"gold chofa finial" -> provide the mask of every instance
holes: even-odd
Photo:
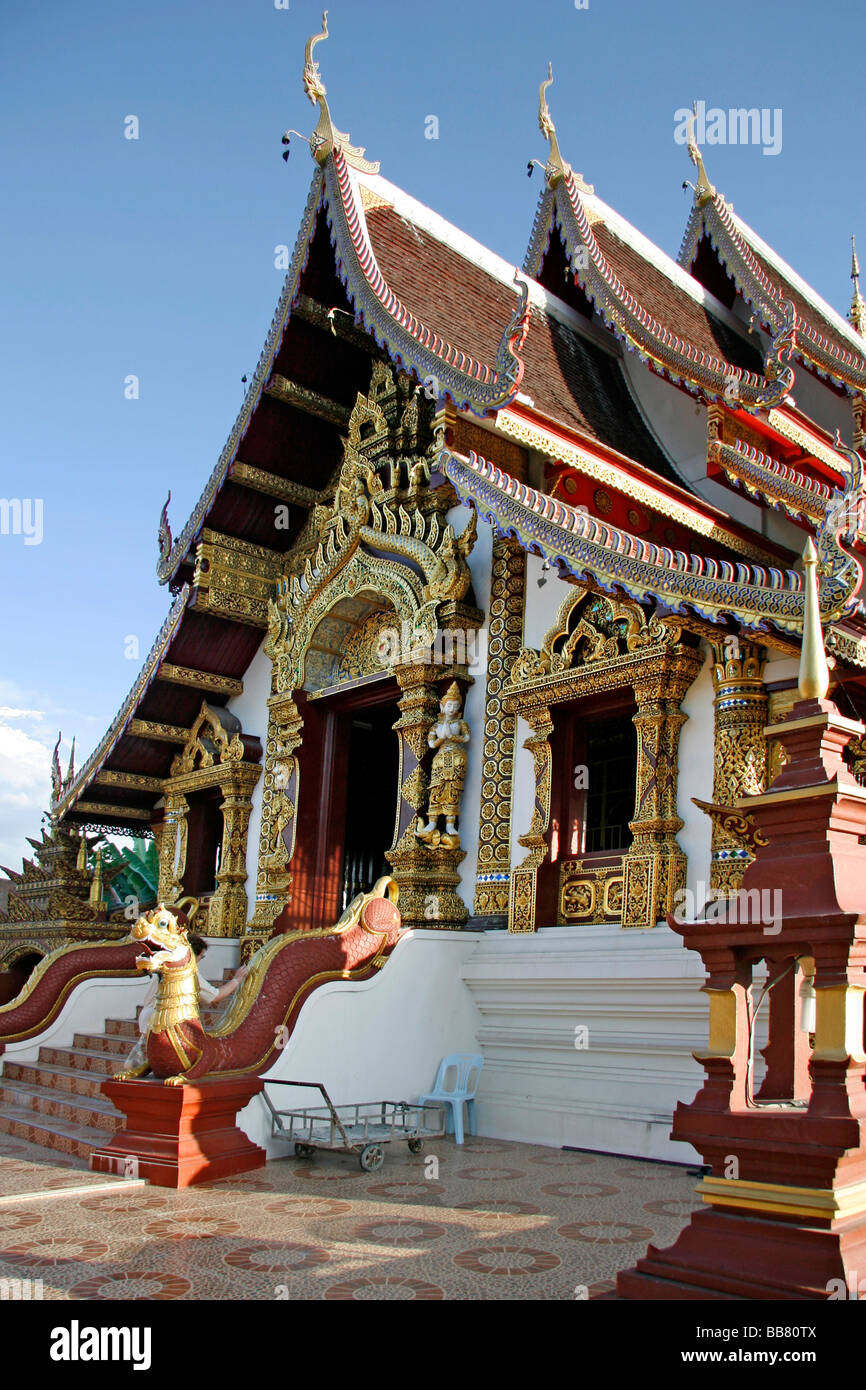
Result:
[[[541,82],[539,89],[539,99],[538,122],[542,135],[548,140],[550,147],[545,173],[548,185],[551,189],[556,186],[566,173],[574,173],[562,156],[558,142],[555,125],[552,119],[546,96],[547,90],[553,83],[552,63],[548,63],[548,77]],[[575,174],[579,187],[590,194],[594,192],[593,187],[585,182],[580,174]]]
[[[851,238],[852,248],[852,259],[851,278],[853,282],[853,291],[851,308],[849,314],[849,321],[852,325],[861,335],[866,336],[866,302],[861,294],[859,282],[860,270],[856,249],[856,241],[853,234]]]
[[[697,203],[702,204],[713,199],[716,195],[716,188],[709,182],[704,165],[701,151],[697,143],[695,132],[695,122],[697,118],[697,103],[696,100],[693,104],[693,113],[688,119],[688,152],[692,162],[698,170],[698,181],[696,191]]]
[[[817,551],[810,536],[803,551],[804,575],[804,621],[798,686],[800,699],[825,699],[829,688],[829,669],[824,646],[820,615],[817,578]]]
[[[305,61],[303,77],[304,90],[311,103],[320,107],[319,120],[310,139],[311,152],[319,164],[324,164],[335,148],[339,148],[347,163],[361,172],[375,174],[379,172],[379,163],[366,160],[364,148],[352,146],[348,134],[341,132],[333,125],[327,101],[327,91],[320,74],[319,67],[313,56],[316,45],[328,37],[327,10],[322,13],[322,31],[308,39],[305,49]]]

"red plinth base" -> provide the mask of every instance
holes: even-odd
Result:
[[[708,1209],[696,1212],[673,1246],[663,1251],[651,1246],[636,1267],[617,1275],[617,1297],[630,1300],[827,1300],[834,1294],[839,1299],[841,1289],[856,1289],[866,1269],[866,1223],[862,1218],[832,1226],[807,1225]]]
[[[92,1152],[89,1165],[93,1171],[140,1176],[156,1185],[178,1188],[229,1176],[265,1166],[266,1151],[251,1142],[236,1124],[236,1115],[264,1086],[262,1079],[253,1075],[222,1079],[218,1077],[176,1087],[154,1080],[106,1081],[101,1089],[126,1117],[126,1123],[105,1146]]]

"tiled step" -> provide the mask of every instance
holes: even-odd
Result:
[[[139,1031],[136,1021],[130,1020],[111,1019],[106,1020],[105,1029],[106,1034],[126,1039],[130,1047],[138,1036]]]
[[[73,1041],[73,1049],[77,1050],[81,1049],[92,1052],[103,1052],[116,1057],[126,1057],[135,1039],[110,1034],[106,1032],[101,1034],[75,1034]]]
[[[97,1098],[102,1095],[101,1086],[105,1076],[100,1073],[90,1073],[74,1068],[46,1067],[36,1063],[18,1063],[6,1061],[0,1074],[0,1082],[21,1082],[31,1085],[44,1086],[62,1094]]]
[[[28,1109],[35,1115],[48,1116],[68,1121],[75,1126],[93,1127],[111,1133],[115,1132],[122,1122],[122,1118],[110,1102],[103,1098],[76,1096],[46,1088],[45,1084],[27,1083],[18,1080],[8,1081],[0,1075],[0,1112],[8,1113],[10,1109]]]
[[[139,1037],[138,1008],[135,1019],[107,1019],[102,1032],[75,1033],[71,1047],[41,1046],[37,1062],[0,1061],[0,1131],[69,1155],[86,1158],[123,1124],[123,1117],[100,1092],[104,1079],[123,1069],[130,1050]],[[204,1027],[213,1026],[223,1016],[223,1006],[201,1011]]]
[[[56,1151],[84,1158],[88,1158],[93,1149],[105,1144],[106,1134],[104,1129],[76,1124],[71,1121],[54,1117],[43,1117],[44,1123],[27,1106],[10,1106],[4,1103],[0,1113],[0,1131]]]
[[[117,1056],[98,1051],[92,1051],[80,1048],[57,1048],[50,1046],[43,1046],[39,1052],[39,1062],[44,1066],[65,1068],[108,1075],[117,1070]]]

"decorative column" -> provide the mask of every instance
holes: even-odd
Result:
[[[245,886],[247,875],[246,859],[247,835],[251,810],[251,793],[260,773],[260,768],[238,765],[230,782],[223,786],[224,798],[221,805],[223,820],[223,831],[219,869],[216,875],[217,888],[211,901],[208,914],[208,935],[233,937],[243,935],[246,927],[248,908]]]
[[[533,732],[524,742],[524,747],[532,753],[535,775],[535,798],[532,818],[529,831],[519,836],[519,843],[529,851],[525,859],[512,871],[510,886],[508,932],[533,932],[536,928],[537,878],[539,868],[548,852],[547,834],[550,819],[552,758],[549,739],[554,727],[548,706],[541,706],[527,711],[525,716]]]
[[[762,647],[732,636],[711,643],[714,696],[714,762],[713,805],[731,811],[738,797],[757,794],[765,789],[767,777],[767,756],[764,732],[768,714],[768,696],[763,683],[766,653]],[[710,889],[730,895],[739,889],[745,869],[753,857],[742,836],[736,833],[736,821],[730,816],[712,814]]]
[[[660,657],[646,672],[637,672],[633,684],[638,710],[633,719],[637,730],[637,765],[635,819],[629,823],[634,840],[624,859],[623,927],[651,928],[676,906],[676,894],[686,886],[687,860],[675,837],[684,824],[677,812],[678,756],[680,730],[687,717],[680,708],[682,699],[703,664],[697,648],[678,646],[665,648]]]
[[[511,851],[511,814],[516,714],[506,711],[502,697],[503,688],[509,683],[511,670],[521,651],[525,600],[525,553],[517,542],[495,536],[493,542],[488,641],[487,683],[484,731],[479,843],[474,911],[478,917],[504,917],[508,912]]]
[[[299,772],[296,751],[301,746],[303,722],[291,691],[271,695],[268,701],[269,715],[266,748],[255,912],[248,929],[265,937],[270,933],[276,918],[290,900],[292,876],[289,866],[294,849]]]
[[[400,715],[394,726],[400,740],[400,797],[394,843],[386,855],[399,889],[399,906],[404,926],[433,929],[460,929],[465,923],[469,913],[456,891],[459,882],[458,866],[466,856],[462,849],[427,845],[417,839],[415,833],[419,813],[427,801],[430,755],[427,736],[437,717],[440,695],[435,681],[442,673],[426,662],[394,666],[393,672],[403,692],[399,701]]]
[[[183,897],[182,881],[186,863],[188,825],[186,819],[189,807],[185,796],[181,791],[166,791],[165,800],[164,828],[159,843],[159,873],[157,897],[159,902],[172,903]]]

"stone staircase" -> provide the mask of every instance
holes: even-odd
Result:
[[[107,1019],[102,1033],[75,1033],[71,1047],[41,1046],[37,1062],[22,1063],[6,1057],[0,1059],[0,1134],[10,1134],[64,1154],[87,1159],[94,1148],[101,1147],[122,1124],[124,1118],[101,1092],[102,1081],[121,1069],[138,1035],[137,1020]],[[215,1010],[202,1010],[202,1020],[206,1027],[222,1014],[222,1005]],[[224,971],[226,979],[234,972]]]

